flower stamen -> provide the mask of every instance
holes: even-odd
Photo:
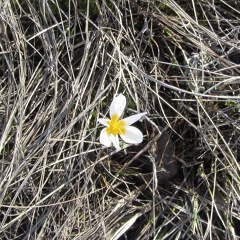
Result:
[[[122,120],[118,121],[119,117],[117,115],[113,115],[111,118],[111,121],[107,122],[109,125],[106,130],[108,135],[113,134],[115,137],[118,133],[120,135],[124,134],[125,130],[125,122]]]

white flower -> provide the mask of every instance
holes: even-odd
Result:
[[[147,114],[146,112],[133,115],[129,117],[119,120],[122,115],[126,106],[126,98],[123,94],[119,94],[116,98],[114,98],[110,106],[110,119],[105,119],[101,118],[97,120],[102,124],[106,126],[101,132],[100,137],[100,143],[108,147],[110,147],[112,143],[119,151],[120,148],[119,143],[119,139],[118,135],[122,136],[121,137],[125,142],[134,144],[141,143],[143,139],[143,135],[141,131],[137,128],[130,125],[137,121],[143,116]]]

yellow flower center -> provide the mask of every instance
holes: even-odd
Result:
[[[123,120],[118,121],[118,117],[117,115],[113,115],[111,118],[111,121],[107,122],[109,125],[109,126],[106,130],[108,135],[113,134],[115,137],[118,133],[119,134],[121,135],[124,134],[125,130],[125,124]]]

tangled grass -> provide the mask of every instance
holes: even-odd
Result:
[[[115,0],[103,1],[26,1],[11,0],[0,3],[1,35],[0,121],[1,126],[0,153],[0,239],[236,239],[240,239],[240,166],[239,162],[240,84],[240,45],[240,5],[238,1],[215,0],[214,4],[209,1],[177,1],[171,0],[143,1]],[[121,92],[128,98],[128,105],[126,110],[128,115],[138,112],[147,111],[149,115],[137,126],[144,132],[144,142],[138,145],[122,145],[123,150],[117,152],[112,148],[105,148],[99,144],[100,127],[96,119],[108,115],[108,108],[114,96]],[[162,162],[165,169],[165,174],[159,173]],[[152,148],[157,141],[158,147]]]

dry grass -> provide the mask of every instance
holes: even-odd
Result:
[[[1,127],[0,152],[0,239],[183,239],[240,239],[240,171],[239,156],[240,76],[239,40],[240,5],[237,1],[215,0],[214,5],[209,1],[176,1],[172,0],[156,1],[131,1],[127,0],[113,1],[27,1],[9,0],[0,5],[1,29],[0,121]],[[145,136],[143,143],[135,146],[123,145],[123,150],[115,152],[114,148],[106,148],[100,145],[99,138],[101,127],[97,122],[98,117],[107,116],[112,97],[121,92],[128,98],[127,114],[148,111],[147,118],[138,124]],[[157,141],[164,148],[164,141],[154,135],[156,127],[166,132],[175,155],[166,160],[177,159],[177,168],[168,170],[164,176],[157,173],[160,160],[153,156],[152,143]]]

